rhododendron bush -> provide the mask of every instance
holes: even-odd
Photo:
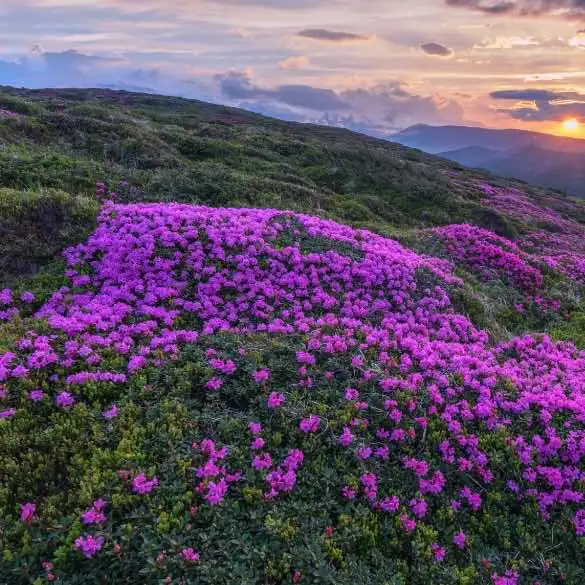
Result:
[[[447,247],[446,259],[421,255],[387,238],[315,217],[267,209],[219,209],[173,204],[115,204],[105,203],[96,230],[86,242],[65,251],[69,283],[37,307],[34,295],[0,293],[0,315],[10,326],[11,346],[0,355],[0,511],[0,573],[7,583],[250,583],[535,584],[579,583],[585,576],[585,353],[568,342],[555,343],[545,335],[525,335],[497,342],[454,308],[448,292],[464,284],[454,271],[458,261],[485,279],[500,278],[534,300],[544,284],[541,259],[503,238],[459,224],[432,232]],[[544,309],[557,312],[560,307],[549,302]]]

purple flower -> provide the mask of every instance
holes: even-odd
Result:
[[[446,553],[446,549],[438,544],[434,542],[431,546],[431,550],[435,561],[437,562],[441,562],[444,560]]]
[[[6,419],[10,418],[15,415],[16,411],[16,409],[15,408],[11,408],[1,411],[0,412],[0,419]]]
[[[344,486],[342,489],[342,493],[343,497],[349,500],[353,500],[356,498],[357,494],[357,490],[354,489],[349,486]]]
[[[67,408],[72,406],[75,402],[73,395],[65,391],[58,394],[55,400],[56,405],[61,408]]]
[[[401,523],[404,530],[407,534],[413,533],[416,528],[417,524],[416,520],[410,518],[406,515],[401,515],[400,518]]]
[[[309,417],[301,420],[299,424],[300,430],[305,433],[313,433],[317,431],[320,425],[321,420],[319,416],[315,415],[310,415]]]
[[[96,537],[89,535],[85,535],[77,538],[74,545],[76,549],[80,550],[86,558],[92,558],[98,552],[102,549],[104,542],[104,538],[100,536]]]
[[[184,548],[181,552],[182,556],[185,561],[186,562],[191,563],[198,562],[200,559],[199,553],[192,548]]]
[[[118,409],[117,405],[113,404],[110,408],[103,412],[102,413],[103,418],[107,420],[110,420],[117,417],[118,415]]]
[[[20,506],[21,511],[20,516],[20,520],[30,525],[34,518],[36,510],[36,504],[29,502],[25,503]]]
[[[261,383],[268,380],[270,376],[270,370],[266,369],[260,369],[262,370],[255,371],[252,375],[253,378],[256,383]]]
[[[453,543],[460,549],[464,549],[466,544],[466,538],[467,538],[464,532],[460,530],[457,534],[454,535],[453,539]]]
[[[220,378],[214,377],[213,376],[206,384],[206,388],[212,390],[218,390],[223,386],[224,382]]]
[[[229,488],[228,484],[226,480],[222,478],[222,479],[217,482],[214,481],[210,481],[207,486],[208,490],[205,496],[205,500],[211,505],[216,505],[220,503],[225,497]]]
[[[155,476],[150,480],[148,480],[144,472],[142,472],[133,479],[132,483],[132,487],[134,492],[142,495],[149,493],[159,485],[159,479]]]
[[[264,454],[253,457],[252,465],[256,470],[269,469],[272,465],[272,459],[269,453]]]
[[[348,426],[345,426],[343,432],[339,438],[338,443],[347,448],[353,441],[354,439],[354,436]]]
[[[269,396],[267,400],[267,404],[269,408],[274,409],[280,407],[286,400],[286,396],[282,393],[272,392]]]
[[[251,445],[251,449],[254,450],[258,450],[263,448],[265,444],[265,442],[263,438],[257,437],[252,441]]]
[[[45,395],[43,391],[39,389],[35,390],[33,390],[29,392],[28,396],[30,400],[34,402],[38,402],[43,400]]]
[[[262,428],[260,423],[251,422],[248,424],[248,428],[251,433],[251,434],[256,435],[260,434],[262,432]]]
[[[88,525],[93,524],[100,524],[106,521],[106,517],[104,513],[92,507],[91,509],[83,513],[82,518],[83,522]]]
[[[24,292],[21,296],[21,299],[24,303],[29,304],[35,301],[35,296],[33,293],[26,291],[28,292]]]

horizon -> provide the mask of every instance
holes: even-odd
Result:
[[[286,120],[331,124],[379,136],[389,136],[418,123],[435,126],[454,125],[533,131],[575,138],[585,138],[585,68],[582,64],[585,47],[585,5],[577,0],[491,2],[486,0],[417,0],[392,7],[380,0],[202,0],[196,3],[181,1],[169,8],[158,0],[77,0],[4,0],[0,9],[0,84],[18,87],[106,87],[180,96],[238,107]]]

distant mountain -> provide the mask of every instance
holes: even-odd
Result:
[[[468,167],[477,168],[484,168],[488,161],[499,160],[502,158],[502,151],[491,148],[487,148],[480,146],[469,146],[454,150],[437,153],[441,156],[448,159]]]
[[[395,135],[390,138],[403,145],[419,149],[432,154],[436,154],[465,166],[487,170],[499,175],[519,179],[540,185],[561,190],[576,196],[585,197],[585,140],[560,137],[541,133],[518,130],[500,130],[458,126],[445,126],[437,127],[422,125],[415,125]]]

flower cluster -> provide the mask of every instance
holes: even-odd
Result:
[[[168,361],[179,361],[185,344],[196,345],[204,358],[190,370],[189,392],[201,394],[205,407],[228,396],[237,405],[258,398],[260,422],[250,422],[242,445],[235,447],[213,434],[194,444],[182,471],[189,468],[190,489],[210,516],[241,497],[249,481],[255,485],[264,506],[296,495],[305,475],[324,468],[316,453],[325,448],[345,471],[333,476],[335,507],[361,506],[369,514],[394,521],[401,538],[412,539],[437,522],[426,547],[433,567],[476,546],[474,527],[493,501],[512,501],[514,507],[535,506],[541,520],[561,522],[568,543],[585,533],[585,470],[585,354],[569,343],[555,343],[545,336],[522,336],[497,344],[452,307],[445,283],[458,284],[447,262],[421,256],[394,241],[327,220],[275,210],[221,209],[170,204],[105,205],[96,232],[84,243],[65,252],[71,286],[61,288],[37,311],[46,329],[23,333],[14,350],[0,355],[0,382],[4,383],[2,425],[13,425],[19,419],[18,384],[27,383],[24,401],[30,411],[53,408],[55,417],[79,417],[100,386],[109,388],[98,412],[99,424],[111,431],[123,425],[118,406],[125,391]],[[515,288],[532,295],[542,286],[543,274],[520,247],[489,232],[466,226],[449,226],[433,232],[445,241],[450,254],[487,278],[504,275]],[[289,357],[291,375],[284,384],[278,369],[259,359],[257,350],[229,352],[207,347],[219,338],[259,339],[278,335],[298,343]],[[134,493],[158,498],[171,482],[162,463],[145,473],[125,472]],[[84,535],[73,544],[87,558],[95,556],[106,543],[102,536]],[[82,517],[84,524],[105,526],[105,502],[97,499]],[[290,228],[303,233],[305,245],[280,245],[283,233]],[[518,576],[502,565],[493,576],[494,583],[514,583]],[[200,554],[188,547],[180,552],[186,564],[198,562]],[[35,516],[34,504],[23,504],[21,515],[28,525]],[[231,457],[250,466],[245,472],[228,472]],[[266,433],[266,423],[282,425],[279,433]],[[325,240],[332,246],[327,250],[309,244]],[[3,291],[0,301],[10,306],[11,293]],[[313,407],[321,392],[329,402]]]

